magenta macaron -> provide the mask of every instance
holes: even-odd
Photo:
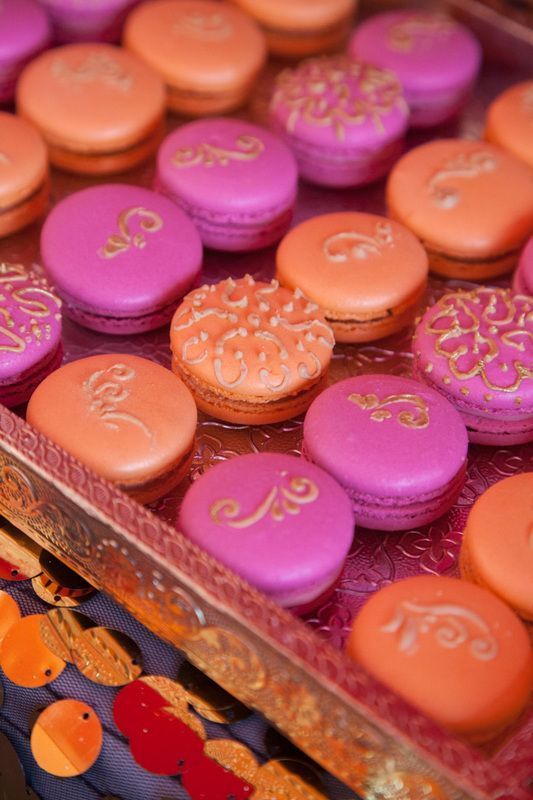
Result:
[[[54,38],[59,42],[63,43],[84,41],[89,42],[117,42],[120,38],[123,24],[129,11],[138,4],[139,0],[96,0],[40,0],[41,5],[47,10],[53,26]]]
[[[533,235],[526,245],[522,253],[516,270],[513,279],[512,288],[516,293],[527,294],[533,296]]]
[[[417,326],[412,344],[415,360],[415,375],[446,397],[461,414],[467,427],[470,441],[481,444],[510,445],[533,441],[533,298],[497,288],[481,287],[469,292],[457,292],[446,294],[433,306],[428,309]]]
[[[270,107],[270,117],[272,128],[285,139],[295,154],[301,176],[310,182],[333,187],[345,187],[368,183],[381,177],[388,172],[403,150],[405,133],[408,126],[408,110],[399,81],[392,72],[341,56],[323,56],[304,61],[295,67],[283,70],[278,76]]]
[[[63,353],[61,338],[61,302],[50,290],[43,278],[27,270],[20,264],[0,262],[0,402],[8,407],[17,406],[27,401],[36,387],[47,375],[60,366]]]
[[[202,475],[187,492],[180,511],[180,527],[189,538],[282,606],[303,610],[310,607],[333,586],[341,570],[353,540],[354,524],[351,506],[342,489],[330,476],[313,464],[291,455],[271,453],[255,453],[236,457],[220,463]]]
[[[411,125],[419,127],[427,127],[440,124],[457,114],[463,106],[476,79],[481,65],[481,47],[476,39],[466,27],[441,13],[427,10],[408,9],[392,11],[374,15],[357,26],[349,42],[349,54],[353,57],[393,71],[401,81],[411,113]]]
[[[429,523],[443,514],[452,506],[460,493],[465,478],[468,441],[465,426],[456,410],[435,391],[411,379],[388,375],[373,374],[354,377],[336,383],[316,398],[305,416],[303,446],[304,456],[332,475],[344,488],[353,505],[357,524],[380,530],[403,530]]]
[[[50,27],[48,18],[46,13],[36,0],[1,0],[0,5],[0,103],[8,102],[13,98],[17,79],[25,64],[34,56],[46,47],[50,39]]]
[[[111,334],[127,334],[153,330],[169,321],[178,303],[199,275],[202,261],[202,247],[199,235],[190,219],[168,199],[147,189],[119,184],[109,184],[92,187],[70,195],[55,206],[45,222],[41,237],[41,252],[44,266],[64,304],[65,314],[86,327]]]
[[[242,251],[258,249],[278,241],[288,229],[291,221],[297,192],[297,167],[291,152],[283,142],[266,130],[243,120],[220,118],[196,121],[178,128],[165,139],[158,153],[156,187],[186,211],[198,227],[204,244],[212,248],[230,251]]]

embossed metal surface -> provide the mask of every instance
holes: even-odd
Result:
[[[303,624],[278,609],[172,531],[187,483],[219,461],[241,452],[266,451],[300,452],[302,419],[265,427],[235,426],[201,417],[198,430],[198,445],[189,479],[152,508],[162,523],[16,420],[16,416],[0,409],[0,511],[93,582],[105,588],[154,630],[184,650],[190,660],[245,703],[262,711],[300,746],[355,790],[370,798],[531,798],[533,712],[489,752],[476,751],[445,733],[374,682],[340,653],[352,618],[369,593],[395,579],[422,572],[457,575],[457,559],[465,517],[474,499],[494,481],[522,470],[533,470],[533,445],[504,449],[470,447],[468,480],[455,508],[445,517],[424,528],[396,534],[359,531],[334,594]],[[410,336],[408,332],[373,344],[337,346],[330,373],[331,381],[366,372],[411,373]],[[70,360],[97,353],[130,352],[168,365],[170,361],[167,330],[122,339],[95,333],[65,322],[66,358]],[[296,215],[297,222],[327,211],[356,210],[383,213],[383,182],[363,189],[328,191],[302,183]],[[524,76],[488,66],[460,125],[439,129],[439,136],[459,135],[474,139],[481,134],[484,108],[497,93]],[[273,277],[274,248],[251,254],[206,253],[204,279],[209,282],[250,273],[257,281]],[[37,226],[0,243],[0,260],[39,264]],[[90,184],[88,180],[56,173],[53,182],[53,201]],[[268,75],[256,94],[250,114],[262,122],[271,79]],[[153,163],[120,178],[122,182],[151,186]],[[432,280],[428,300],[436,299],[444,289],[443,281]],[[411,134],[410,145],[427,140],[428,134]]]

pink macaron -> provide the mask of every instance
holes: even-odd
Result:
[[[14,407],[27,401],[38,384],[60,365],[63,353],[61,341],[61,302],[52,292],[45,281],[19,264],[0,262],[0,403],[8,407]]]
[[[297,192],[297,168],[293,155],[283,142],[266,130],[243,120],[218,118],[193,122],[178,128],[166,138],[160,149],[157,164],[156,188],[171,198],[188,213],[198,227],[204,244],[212,248],[229,251],[243,251],[259,249],[278,241],[288,229],[291,221]]]
[[[513,279],[512,287],[514,292],[524,294],[533,295],[533,235],[526,245],[522,253],[516,270]]]
[[[295,67],[286,69],[278,75],[270,107],[270,118],[273,129],[285,139],[295,154],[301,177],[323,186],[342,187],[365,184],[381,177],[388,172],[403,150],[405,133],[408,126],[408,110],[399,81],[392,72],[341,56],[324,56],[304,61]]]
[[[456,292],[444,295],[435,305],[428,309],[417,326],[412,344],[415,360],[415,373],[419,379],[446,397],[460,413],[467,427],[470,441],[481,444],[501,445],[505,446],[533,441],[533,298],[497,288],[482,287],[469,292]]]
[[[40,0],[41,5],[47,10],[51,20],[56,41],[63,43],[84,41],[89,42],[118,42],[121,35],[123,24],[129,11],[140,1],[138,0],[85,0]]]
[[[305,456],[332,475],[344,488],[353,505],[357,524],[379,530],[402,530],[430,523],[448,510],[458,497],[465,479],[468,441],[465,426],[456,410],[435,391],[413,380],[397,376],[372,374],[349,378],[331,386],[313,402],[305,417],[303,448]]]
[[[0,5],[0,103],[8,102],[14,97],[16,81],[25,64],[33,57],[47,46],[50,40],[50,24],[46,13],[36,0],[1,0]]]
[[[255,453],[235,457],[219,464],[202,475],[191,487],[185,497],[180,512],[180,527],[187,536],[282,606],[302,611],[311,607],[333,586],[341,570],[353,539],[354,523],[351,505],[341,487],[324,471],[303,459],[291,455],[272,453]]]
[[[48,274],[64,302],[64,313],[86,327],[111,334],[128,334],[153,330],[169,321],[178,303],[199,275],[202,261],[202,246],[198,232],[188,217],[168,199],[147,189],[119,184],[110,184],[92,187],[70,195],[59,203],[49,215],[42,230],[41,251],[43,262]]]
[[[393,71],[401,81],[411,113],[410,124],[417,127],[428,127],[440,124],[457,114],[462,108],[477,77],[481,63],[481,47],[469,30],[451,18],[435,11],[416,9],[405,9],[376,14],[358,25],[349,42],[349,54],[353,57]]]

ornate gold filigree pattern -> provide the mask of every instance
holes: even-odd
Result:
[[[141,419],[126,411],[119,410],[119,404],[127,400],[132,391],[124,385],[136,379],[136,370],[118,362],[105,370],[97,370],[84,382],[83,389],[89,401],[89,410],[99,416],[104,421],[104,426],[112,430],[119,430],[121,422],[129,423],[143,432],[149,439],[153,439],[153,433]]]
[[[367,235],[356,231],[341,231],[326,238],[323,243],[322,249],[325,256],[330,262],[343,264],[349,262],[355,262],[366,261],[369,257],[380,255],[386,247],[394,244],[394,240],[391,225],[385,222],[377,222],[374,236]]]
[[[100,258],[105,259],[111,259],[133,247],[139,249],[144,249],[147,241],[143,232],[150,233],[155,233],[163,228],[163,220],[159,214],[142,207],[133,207],[124,210],[119,214],[117,222],[119,234],[114,233],[110,235],[105,245],[97,251]],[[129,226],[136,217],[140,220],[140,227],[142,232],[133,233]]]
[[[217,524],[239,529],[251,527],[269,515],[274,521],[279,522],[283,521],[287,515],[298,515],[303,505],[313,503],[319,496],[319,488],[311,479],[303,477],[292,477],[287,480],[288,485],[274,486],[260,503],[255,510],[246,516],[239,517],[241,506],[238,501],[228,498],[219,500],[213,503],[210,508],[211,519]],[[281,477],[287,479],[288,473],[282,470]]]
[[[51,72],[54,78],[67,86],[78,87],[97,82],[102,83],[106,86],[127,93],[133,84],[133,78],[123,67],[120,63],[107,54],[95,51],[91,53],[75,67],[68,64],[59,57],[53,60],[51,67]]]
[[[442,14],[433,14],[415,13],[406,18],[392,25],[387,32],[387,44],[389,49],[401,53],[410,53],[416,49],[430,50],[436,41],[443,42],[448,40],[455,27],[454,21]]]
[[[236,138],[234,149],[206,142],[193,146],[185,146],[177,150],[172,159],[172,164],[178,168],[187,168],[200,165],[210,168],[217,166],[227,167],[232,161],[241,161],[246,162],[256,160],[264,150],[264,143],[255,136],[242,134]]]
[[[428,403],[419,395],[406,393],[404,394],[390,395],[380,400],[376,394],[363,395],[356,393],[351,393],[347,399],[363,410],[371,410],[370,419],[379,422],[392,418],[393,414],[386,406],[402,403],[410,405],[414,409],[405,409],[400,411],[396,418],[397,422],[404,427],[412,429],[423,429],[428,427],[430,420]]]
[[[287,130],[293,132],[299,120],[312,126],[333,128],[338,139],[344,142],[347,128],[358,126],[370,121],[378,133],[383,134],[385,130],[384,119],[396,109],[408,115],[400,84],[392,72],[353,61],[343,56],[309,59],[296,68],[284,70],[278,77],[272,103],[274,108],[287,106],[288,112],[286,123]]]
[[[173,24],[173,30],[175,33],[207,42],[220,41],[226,40],[233,34],[233,26],[225,14],[221,12],[207,13],[199,11],[188,11],[181,14],[180,18]]]
[[[434,205],[443,209],[453,209],[459,204],[461,197],[461,191],[453,185],[441,185],[447,182],[454,182],[458,179],[475,179],[481,175],[495,171],[499,163],[497,157],[491,152],[481,150],[471,153],[461,153],[451,159],[431,177],[428,183],[428,191]]]
[[[23,353],[29,344],[39,344],[43,341],[50,341],[52,334],[52,324],[60,319],[59,310],[62,302],[47,289],[45,281],[39,278],[34,273],[28,273],[22,265],[0,262],[0,352]],[[21,315],[28,318],[21,321]],[[28,283],[21,288],[20,283]]]

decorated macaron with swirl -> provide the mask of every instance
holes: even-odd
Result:
[[[324,386],[334,343],[333,333],[316,304],[307,299],[299,290],[293,292],[279,286],[278,282],[257,282],[249,275],[237,281],[231,278],[211,286],[205,285],[189,293],[177,310],[171,324],[171,346],[173,357],[173,369],[192,391],[199,408],[217,418],[236,423],[265,424],[289,419],[303,412]]]
[[[510,445],[533,441],[533,300],[530,296],[514,294],[507,290],[496,288],[482,287],[470,292],[454,292],[445,295],[425,313],[418,325],[413,340],[416,377],[446,397],[460,413],[467,426],[470,441],[481,444]]]

